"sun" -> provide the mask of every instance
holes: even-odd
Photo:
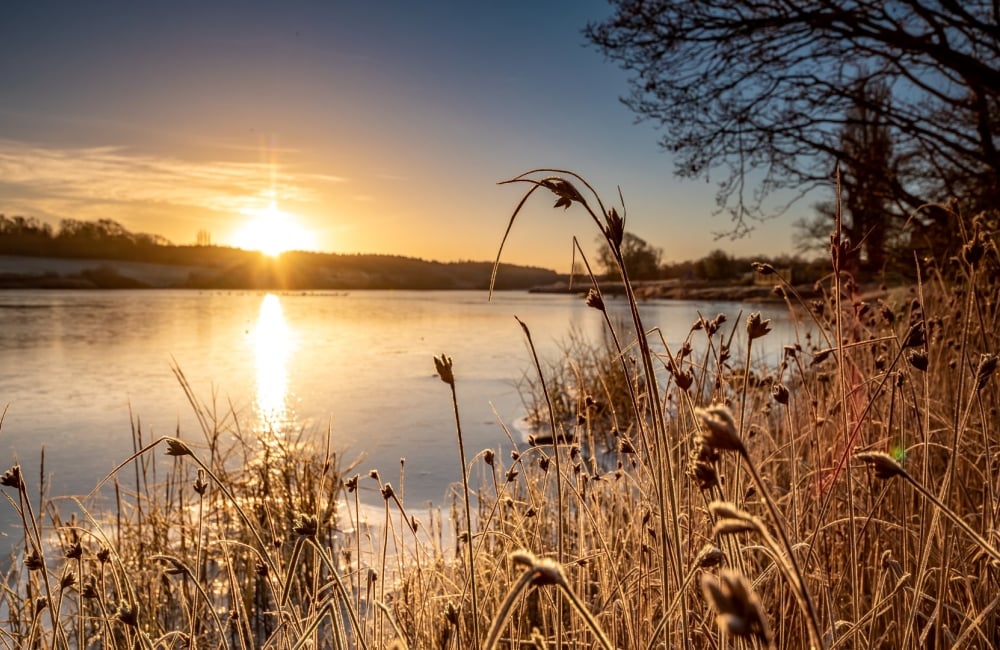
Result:
[[[233,237],[233,244],[240,248],[259,251],[273,257],[290,250],[311,250],[315,248],[315,240],[312,234],[299,225],[294,216],[279,210],[273,201],[265,209],[248,209],[240,212],[250,218]]]

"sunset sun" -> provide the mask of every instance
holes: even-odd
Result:
[[[263,209],[249,209],[241,212],[249,218],[233,237],[233,244],[240,248],[259,251],[273,257],[290,250],[311,250],[315,248],[315,241],[313,235],[302,227],[293,216],[278,209],[273,202]]]

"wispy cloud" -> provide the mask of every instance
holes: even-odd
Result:
[[[121,147],[48,148],[11,140],[0,139],[0,178],[7,194],[44,198],[62,205],[103,203],[150,203],[198,208],[233,213],[248,208],[259,207],[261,200],[272,198],[277,201],[310,202],[318,199],[324,186],[345,181],[342,177],[296,171],[264,162],[215,161],[205,162],[135,153]],[[0,206],[5,197],[0,194]]]

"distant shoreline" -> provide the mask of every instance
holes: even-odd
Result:
[[[395,256],[363,255],[351,256],[291,253],[278,258],[268,258],[258,254],[220,249],[219,256],[203,255],[197,258],[202,264],[175,264],[101,258],[71,258],[0,255],[0,290],[29,289],[91,290],[96,289],[183,289],[333,291],[378,289],[391,290],[439,290],[488,289],[493,265],[489,262],[458,262],[444,263]],[[562,276],[551,270],[503,264],[497,276],[496,290],[527,290],[535,286],[556,281]]]
[[[295,278],[289,285],[273,281],[274,273],[253,273],[244,268],[180,265],[122,260],[39,257],[0,255],[0,290],[194,289],[199,290],[341,291],[360,290],[488,290],[491,262],[446,264],[403,258],[410,267],[392,272],[355,269],[307,269],[306,278]],[[748,302],[781,302],[783,297],[775,288],[776,284],[714,283],[693,278],[633,282],[635,294],[639,300],[692,300]],[[590,287],[589,279],[576,277],[571,286],[568,277],[551,271],[545,272],[540,283],[538,270],[503,264],[495,290],[519,290],[537,293],[585,295]],[[818,289],[812,284],[792,287],[798,296],[807,300],[819,297]],[[619,296],[625,292],[620,282],[602,281],[601,290],[604,295]],[[873,285],[862,288],[865,295],[878,295],[883,292]],[[440,271],[456,265],[472,266],[449,274]],[[429,265],[435,272],[418,277]]]
[[[777,282],[768,285],[758,284],[711,283],[701,280],[689,280],[671,279],[669,280],[637,281],[632,283],[635,294],[639,300],[684,300],[778,302],[784,299],[775,289]],[[533,287],[529,291],[533,293],[563,293],[586,294],[591,286],[588,279],[576,279],[571,288],[568,282],[563,281],[543,286]],[[601,292],[606,295],[619,296],[624,294],[624,286],[619,282],[601,282]],[[818,298],[819,293],[813,285],[802,285],[794,287],[795,292],[804,299]]]
[[[0,289],[86,289],[109,288],[170,288],[188,278],[190,274],[205,269],[200,267],[101,259],[78,259],[0,255]],[[100,279],[95,275],[103,272],[108,279],[119,275],[119,286],[100,286]]]

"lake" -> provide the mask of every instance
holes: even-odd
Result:
[[[443,292],[353,291],[345,294],[165,291],[0,291],[0,411],[8,407],[0,431],[0,471],[20,461],[30,490],[37,491],[40,453],[44,446],[49,495],[86,494],[112,467],[132,454],[132,421],[140,421],[144,441],[176,433],[196,443],[203,440],[192,409],[171,367],[180,368],[200,402],[214,406],[219,415],[238,412],[245,431],[301,430],[321,441],[330,430],[333,447],[347,463],[360,457],[359,472],[378,469],[383,479],[399,486],[399,458],[406,457],[405,499],[411,504],[444,503],[450,484],[461,480],[450,391],[435,373],[433,357],[445,353],[453,358],[466,449],[469,457],[485,448],[509,448],[497,418],[512,427],[527,413],[517,387],[525,372],[534,373],[525,337],[514,316],[527,323],[542,359],[556,360],[572,328],[595,341],[603,327],[602,315],[576,296],[501,292],[488,301],[486,292]],[[740,310],[762,309],[779,327],[758,349],[777,351],[789,340],[787,312],[782,305],[655,301],[642,305],[647,327],[660,326],[673,347],[680,344],[699,312],[709,319],[721,311],[733,321]],[[0,531],[8,530],[14,518],[10,506],[0,506]],[[609,309],[625,311],[624,301],[609,299]],[[381,500],[373,490],[366,497],[373,503]]]

